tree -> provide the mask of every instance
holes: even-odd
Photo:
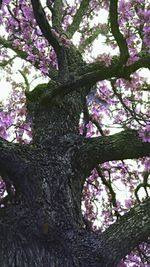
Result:
[[[26,267],[30,266],[72,267],[129,266],[128,262],[135,259],[137,266],[148,266],[148,247],[150,231],[150,201],[148,195],[149,158],[150,152],[149,136],[148,107],[147,99],[150,85],[140,76],[139,69],[144,68],[150,69],[149,14],[147,1],[137,0],[127,2],[114,0],[107,1],[76,1],[69,7],[69,1],[54,0],[43,3],[38,0],[24,1],[3,0],[1,7],[1,24],[6,31],[0,38],[1,52],[1,66],[6,72],[14,90],[8,104],[1,111],[0,166],[1,182],[0,237],[0,267],[10,266]],[[119,52],[114,56],[105,53],[98,55],[96,59],[86,57],[86,53],[91,54],[93,42],[101,35],[106,35],[106,42],[110,47],[119,48]],[[114,185],[115,181],[126,184],[131,199],[126,199],[126,206],[121,206]],[[100,217],[94,207],[95,200],[100,196],[102,191],[106,194],[101,204],[103,225],[98,229],[94,224],[94,220]],[[12,73],[16,58],[24,60],[23,66],[20,70],[24,83],[20,84],[13,80]],[[44,75],[46,82],[37,86],[31,91],[29,77],[34,68],[38,75]],[[101,10],[108,10],[108,24],[98,24],[92,28],[92,21]],[[120,132],[113,134],[109,131],[110,123],[120,127]],[[72,38],[77,31],[81,38],[77,45],[73,44]],[[146,195],[142,202],[139,195],[140,188],[144,188]],[[32,139],[29,143],[30,131],[30,125],[32,129]],[[132,257],[124,257],[132,252]],[[136,159],[133,161],[124,161],[127,159]]]

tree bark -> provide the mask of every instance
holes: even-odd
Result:
[[[35,17],[44,36],[55,49],[58,59],[59,71],[55,73],[55,79],[43,87],[39,86],[32,92],[26,94],[28,112],[32,119],[33,142],[29,145],[22,145],[12,144],[0,138],[0,173],[5,181],[10,181],[11,186],[15,188],[15,201],[10,201],[0,208],[0,267],[111,267],[115,267],[120,260],[135,246],[146,239],[150,232],[149,199],[142,206],[136,207],[111,226],[104,233],[90,231],[86,229],[83,221],[81,208],[82,194],[85,178],[98,163],[114,160],[149,156],[149,145],[141,141],[135,131],[127,131],[111,136],[88,139],[79,135],[79,122],[87,94],[96,82],[114,77],[118,78],[122,77],[129,78],[130,74],[141,67],[150,67],[149,57],[140,60],[129,66],[120,65],[120,60],[116,64],[112,61],[111,66],[106,67],[101,64],[85,64],[79,52],[73,45],[69,48],[64,46],[57,39],[46,19],[39,1],[31,1]],[[80,22],[79,17],[80,8],[69,32],[71,36]],[[86,3],[85,9],[87,9],[89,1],[82,0],[82,4]],[[10,44],[4,42],[6,47],[13,49]],[[26,59],[26,53],[19,56]],[[125,235],[125,241],[121,236]],[[16,50],[17,55],[21,52]],[[61,22],[55,20],[56,24]]]
[[[42,96],[41,92],[35,96],[32,92],[32,98],[27,101],[28,109],[32,116],[33,122],[33,143],[25,146],[10,143],[1,139],[0,148],[1,153],[0,160],[0,174],[9,176],[13,184],[18,192],[15,203],[11,203],[0,209],[0,266],[23,267],[36,266],[67,267],[74,267],[79,266],[86,267],[115,266],[121,259],[126,254],[136,245],[140,242],[145,240],[150,231],[149,226],[149,200],[142,208],[138,207],[124,216],[116,223],[103,233],[97,232],[87,231],[83,222],[81,207],[82,193],[85,174],[89,173],[97,163],[115,159],[120,159],[137,157],[149,155],[149,147],[139,139],[135,131],[126,131],[112,136],[87,139],[79,135],[78,131],[78,127],[83,100],[86,94],[82,95],[80,89],[61,97],[56,96],[50,103],[39,102]],[[126,232],[126,243],[122,237],[123,230]],[[122,144],[127,143],[128,149]],[[143,221],[143,211],[145,216]]]
[[[82,139],[81,144],[78,148],[75,156],[77,168],[82,169],[85,173],[89,174],[89,170],[90,171],[99,163],[103,163],[107,161],[118,160],[131,159],[138,158],[146,156],[150,156],[150,143],[144,143],[141,139],[138,134],[138,131],[129,129],[113,135],[107,136],[103,136],[99,137]]]

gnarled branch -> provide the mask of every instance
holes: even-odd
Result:
[[[22,168],[23,163],[23,159],[21,156],[21,145],[9,142],[1,137],[0,138],[0,172],[1,174],[6,173],[12,175],[19,175],[23,174],[24,170]]]
[[[59,47],[59,43],[57,39],[51,30],[50,24],[49,24],[45,13],[39,0],[31,0],[32,5],[34,14],[34,16],[39,27],[43,35],[47,40],[52,47],[53,47],[55,51],[57,51]]]
[[[97,137],[93,138],[85,138],[82,145],[81,145],[76,153],[75,158],[76,165],[79,169],[88,174],[98,163],[103,163],[108,161],[117,160],[131,159],[138,158],[146,156],[150,156],[150,143],[143,142],[139,136],[137,131],[135,130],[127,130],[116,134],[108,136]]]
[[[125,64],[127,61],[129,57],[128,47],[127,44],[126,40],[122,34],[119,29],[118,18],[118,0],[110,0],[110,11],[109,9],[110,21],[111,31],[119,47],[120,53],[120,58],[121,64]]]
[[[147,199],[146,201],[137,206],[136,206],[123,216],[116,222],[109,227],[103,234],[102,232],[102,239],[106,241],[104,241],[105,253],[105,259],[107,259],[107,264],[108,264],[110,263],[111,264],[106,266],[118,266],[117,265],[117,263],[119,263],[121,259],[125,256],[131,251],[138,245],[143,242],[146,242],[147,239],[150,234],[150,199]]]
[[[92,86],[96,84],[99,81],[101,81],[105,79],[109,79],[114,77],[118,78],[122,78],[129,79],[130,75],[140,68],[145,67],[150,68],[150,57],[145,57],[147,58],[143,58],[136,62],[131,65],[120,68],[118,64],[113,64],[112,62],[112,65],[107,67],[106,66],[102,66],[102,64],[98,63],[87,65],[85,68],[85,72],[80,76],[73,76],[73,79],[63,83],[59,83],[55,84],[55,88],[53,90],[49,90],[49,85],[51,85],[51,83],[47,84],[47,89],[43,93],[41,98],[41,102],[49,102],[57,95],[62,96],[67,94],[80,87],[82,91],[85,85],[86,89],[86,94],[88,94]]]
[[[27,156],[27,151],[29,151],[28,144],[27,146],[23,146],[19,144],[15,144],[8,141],[0,137],[0,174],[6,183],[7,184],[11,185],[12,184],[14,185],[16,190],[22,191],[24,190],[25,192],[24,183],[25,185],[24,175],[31,167],[30,161],[27,159],[26,154]]]

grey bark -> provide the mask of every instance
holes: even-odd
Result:
[[[134,247],[146,239],[150,232],[150,218],[149,199],[141,206],[135,208],[110,227],[103,233],[86,230],[83,220],[81,210],[82,191],[86,177],[94,167],[98,163],[116,159],[136,158],[149,155],[149,146],[142,142],[135,131],[126,131],[114,136],[89,139],[79,135],[79,121],[87,93],[92,85],[99,79],[107,78],[104,72],[100,71],[96,75],[85,73],[86,67],[80,55],[73,47],[69,49],[60,47],[59,60],[63,57],[68,73],[63,77],[63,71],[61,68],[57,81],[52,81],[42,89],[38,88],[33,92],[27,94],[27,106],[29,114],[32,118],[33,136],[33,142],[29,145],[22,145],[12,144],[0,138],[0,173],[5,181],[9,181],[16,188],[15,201],[6,203],[4,207],[0,209],[0,267],[7,267],[113,267]],[[109,72],[108,78],[118,75],[117,66]],[[89,84],[88,79],[93,79]],[[82,77],[88,77],[85,81]],[[126,141],[127,147],[123,146]],[[81,74],[82,80],[78,78]],[[126,242],[122,236],[126,237]]]
[[[82,104],[86,94],[81,94],[81,90],[77,90],[65,95],[60,98],[57,94],[52,101],[41,103],[39,97],[32,96],[32,100],[27,100],[28,109],[32,116],[33,120],[33,143],[25,146],[14,144],[10,144],[2,139],[0,145],[0,171],[3,176],[7,175],[18,191],[16,203],[10,203],[0,210],[0,266],[21,267],[32,267],[36,266],[41,267],[68,267],[96,267],[115,266],[121,259],[125,255],[135,246],[146,239],[150,231],[149,201],[131,211],[103,233],[97,232],[87,231],[84,225],[82,217],[81,208],[82,191],[83,187],[85,174],[90,172],[97,162],[103,162],[108,160],[117,159],[130,157],[132,151],[134,157],[136,157],[148,155],[149,151],[147,146],[140,140],[134,131],[123,132],[115,136],[87,139],[79,135],[78,128],[79,120],[82,109]],[[133,142],[134,146],[129,146],[125,151],[121,149],[126,137],[126,142]],[[100,151],[104,151],[104,159],[102,153],[100,156]],[[124,240],[123,235],[126,235],[126,243]],[[90,153],[92,156],[92,164],[90,158]],[[80,163],[82,156],[84,160]]]

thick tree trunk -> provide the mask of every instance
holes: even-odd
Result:
[[[77,127],[81,110],[81,104],[82,100],[76,92],[73,96],[61,99],[61,105],[56,101],[49,106],[41,104],[33,104],[29,103],[29,110],[33,112],[33,144],[26,146],[16,146],[16,156],[12,152],[13,146],[7,147],[4,143],[2,152],[7,148],[6,156],[3,155],[3,168],[8,165],[10,169],[14,170],[7,173],[12,179],[17,190],[17,202],[9,204],[0,210],[0,267],[32,267],[36,266],[41,267],[96,267],[115,266],[123,256],[127,253],[140,241],[146,238],[148,232],[150,232],[149,226],[149,214],[146,215],[145,225],[146,233],[142,239],[142,230],[133,243],[131,237],[137,229],[129,227],[126,219],[121,222],[109,231],[102,234],[87,231],[84,226],[81,211],[81,203],[85,169],[77,164],[80,154],[85,152],[85,145],[87,142],[87,148],[86,152],[87,156],[91,148],[91,141],[82,137],[77,134]],[[100,141],[100,149],[104,146],[109,145],[106,151],[114,149],[114,144],[116,136],[109,144],[109,138],[97,140],[96,142]],[[117,245],[122,243],[121,236],[125,230],[126,228],[126,244],[123,250],[119,254],[120,246]],[[135,225],[138,225],[138,231],[142,229],[142,224],[135,218]],[[87,158],[88,172],[93,166],[93,160],[91,168],[90,162]],[[129,135],[129,139],[135,140],[135,133]],[[123,144],[125,135],[128,141],[128,134],[122,134]],[[144,153],[147,153],[147,148],[143,145]],[[129,222],[133,218],[133,214],[130,215]],[[121,134],[119,137],[121,149]],[[30,107],[34,105],[34,112]],[[98,159],[95,153],[96,163]],[[17,169],[17,165],[22,167]]]
[[[48,139],[44,140],[36,146],[35,143],[22,152],[20,149],[20,155],[24,157],[23,161],[26,167],[21,177],[17,179],[17,186],[21,195],[19,197],[19,203],[11,204],[0,210],[1,217],[0,254],[0,266],[13,266],[17,267],[30,266],[72,267],[77,266],[101,266],[95,262],[99,262],[99,258],[91,258],[91,247],[88,248],[87,240],[84,241],[86,230],[84,230],[81,211],[82,181],[79,172],[75,171],[72,166],[72,152],[78,142],[79,137],[71,134],[61,135],[52,136]]]
[[[29,145],[20,145],[10,144],[6,141],[0,139],[0,172],[5,181],[9,178],[16,190],[16,201],[8,204],[4,207],[0,209],[0,267],[53,267],[112,267],[117,265],[121,258],[140,242],[145,240],[150,233],[149,224],[150,226],[149,201],[144,205],[145,218],[143,223],[142,221],[143,207],[139,209],[140,213],[139,217],[129,213],[127,219],[123,217],[114,226],[104,233],[88,231],[85,227],[82,218],[81,207],[82,193],[85,177],[98,162],[103,162],[108,160],[128,158],[128,151],[124,144],[124,140],[130,145],[129,153],[132,157],[149,156],[150,147],[141,141],[138,136],[134,131],[127,131],[111,137],[99,137],[92,140],[80,136],[78,128],[80,117],[87,92],[90,88],[79,88],[68,93],[54,94],[61,89],[60,84],[54,82],[50,82],[43,91],[40,86],[34,91],[27,95],[27,106],[30,116],[32,116],[33,134],[33,143]],[[123,235],[126,230],[126,242],[123,250],[119,250],[124,241],[121,238],[121,234]],[[131,236],[136,237],[133,243]],[[129,223],[133,220],[133,224]],[[104,152],[104,159],[102,152]]]
[[[63,14],[62,9],[62,1],[54,1],[52,16],[52,27],[51,27],[39,0],[31,0],[34,16],[43,36],[53,48],[56,54],[58,65],[58,71],[53,66],[49,66],[49,76],[52,80],[46,85],[37,87],[33,92],[27,93],[27,103],[28,115],[32,117],[33,137],[33,142],[29,145],[12,144],[0,138],[0,173],[7,185],[7,190],[11,192],[11,185],[16,189],[14,198],[14,190],[10,199],[0,209],[0,267],[115,267],[121,259],[137,245],[146,240],[150,232],[150,200],[132,209],[104,232],[87,230],[83,221],[81,209],[82,194],[85,178],[97,164],[112,160],[132,158],[137,158],[150,155],[150,144],[143,143],[136,131],[125,131],[116,135],[89,139],[79,135],[79,124],[80,116],[84,106],[86,96],[90,90],[96,83],[105,79],[118,78],[129,79],[131,74],[142,67],[150,68],[150,59],[147,54],[132,64],[126,65],[129,55],[126,41],[119,29],[117,10],[118,1],[110,1],[110,28],[120,50],[120,57],[112,59],[111,65],[106,66],[101,62],[86,64],[83,60],[79,50],[72,45],[66,46],[61,40],[63,32],[61,23]],[[90,2],[85,0],[78,9],[72,23],[68,28],[66,38],[71,37],[77,31]],[[0,43],[6,48],[10,48],[21,58],[30,61],[28,54],[13,46],[10,42],[0,37]],[[41,69],[41,62],[35,62],[35,68]]]

